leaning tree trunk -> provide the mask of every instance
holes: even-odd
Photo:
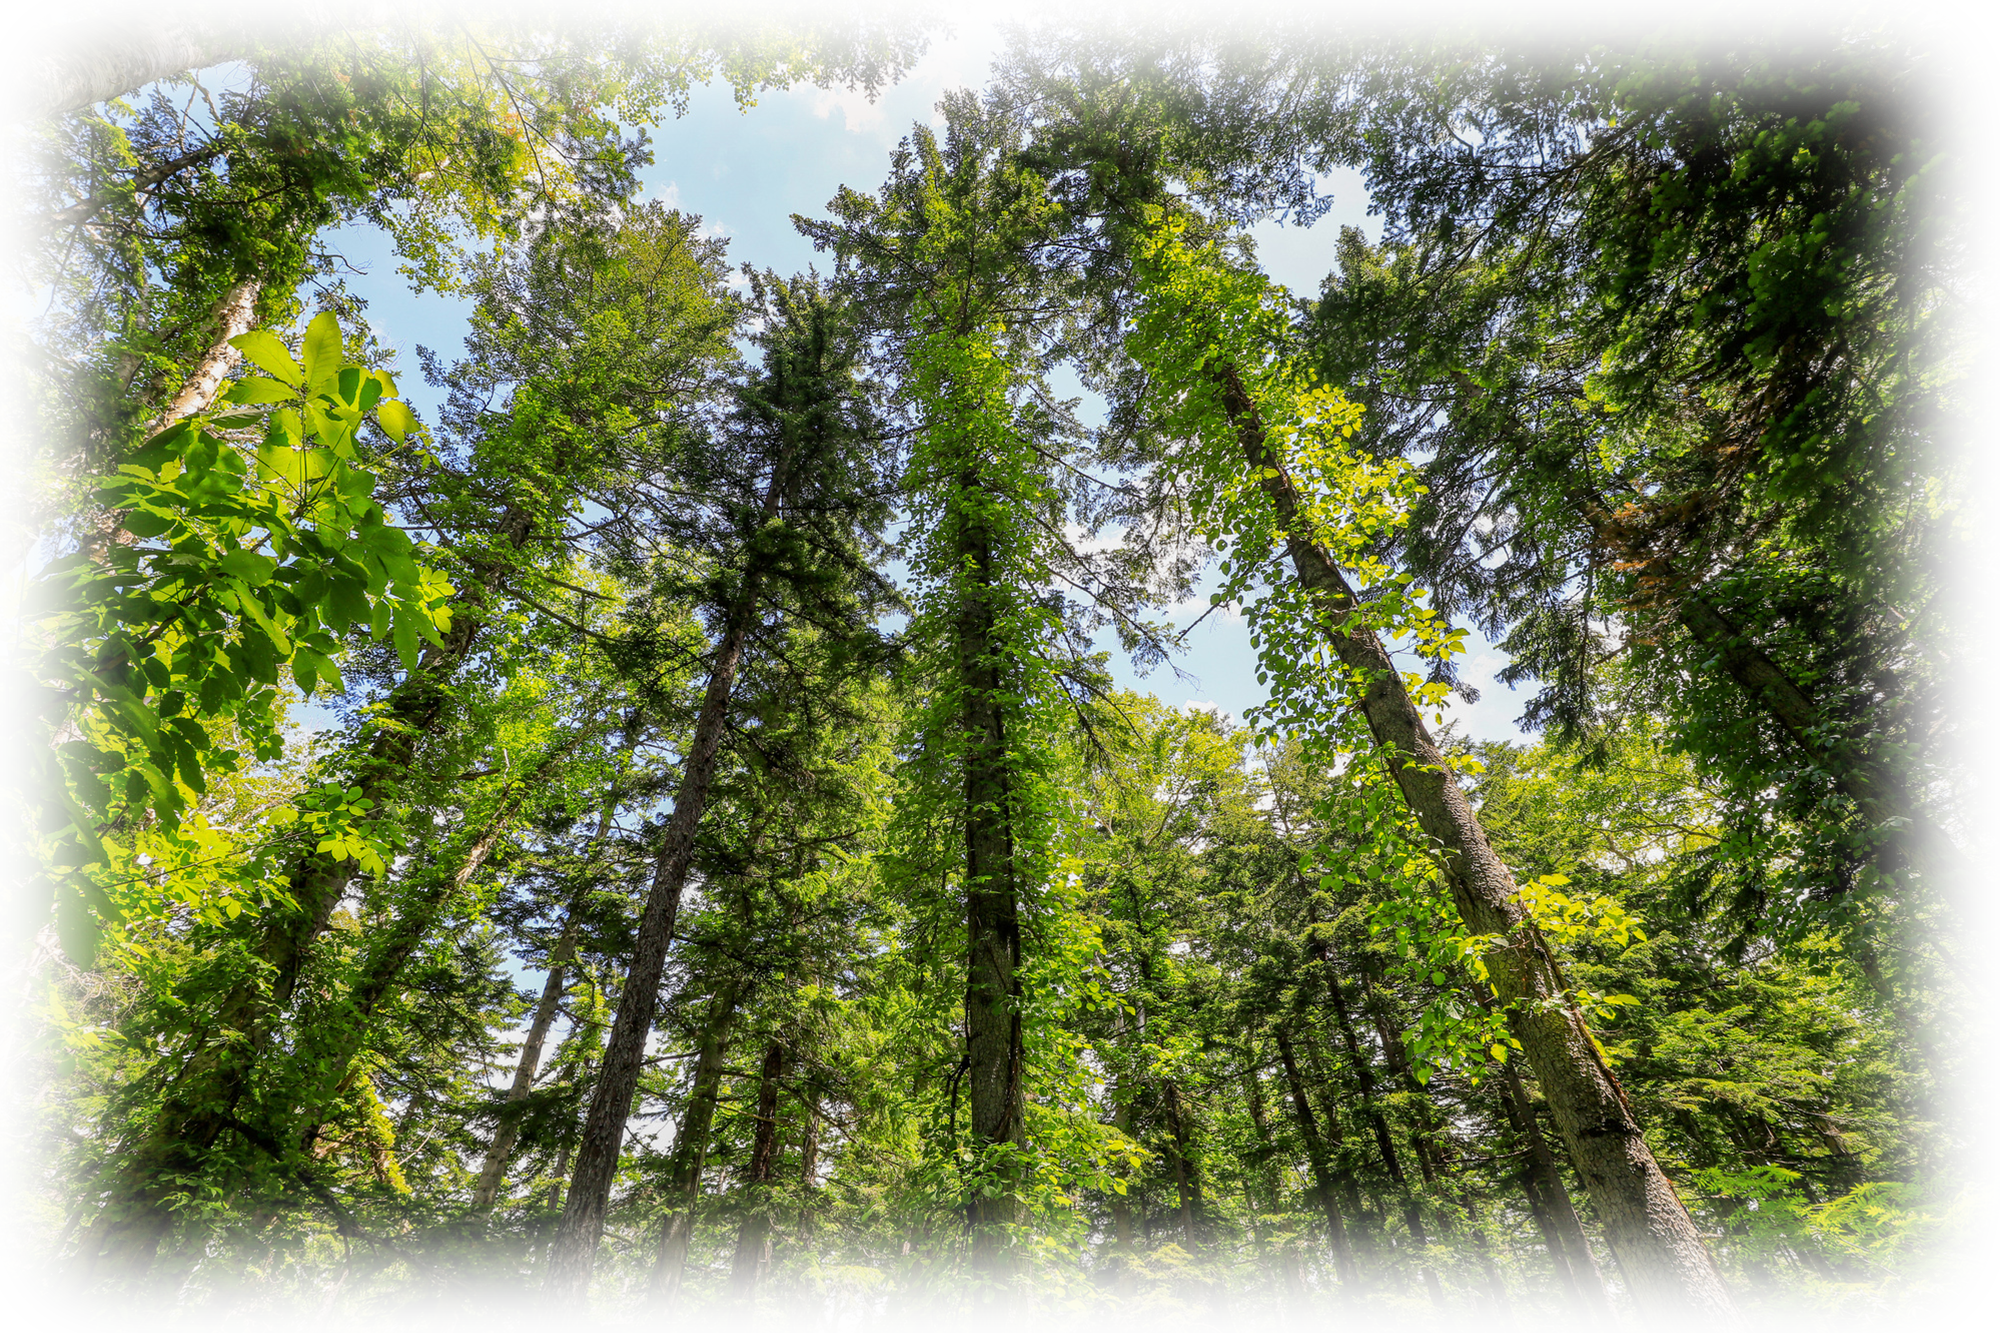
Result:
[[[617,1166],[683,890],[693,862],[696,833],[706,806],[721,748],[734,682],[759,605],[764,566],[754,553],[748,559],[743,584],[728,613],[683,767],[682,777],[642,914],[617,1012],[593,1094],[561,1223],[551,1249],[546,1285],[552,1295],[580,1301],[586,1296]],[[766,523],[777,515],[789,461],[782,458],[774,469],[761,509]]]
[[[782,1040],[774,1036],[768,1044],[760,1070],[755,1127],[750,1159],[741,1190],[744,1210],[732,1265],[731,1284],[736,1296],[746,1299],[753,1296],[761,1276],[770,1263],[772,1192],[778,1148],[778,1100],[790,1053]]]
[[[239,32],[229,32],[190,10],[158,6],[141,10],[125,10],[0,36],[0,125],[27,124],[135,93],[148,84],[246,56],[249,46]],[[395,11],[389,0],[350,0],[338,7],[323,0],[288,0],[289,18],[310,37],[346,28],[381,28]]]
[[[1412,702],[1400,673],[1371,629],[1345,627],[1361,605],[1333,560],[1312,539],[1299,499],[1268,439],[1255,404],[1232,365],[1216,371],[1223,407],[1238,437],[1246,466],[1271,504],[1297,579],[1322,607],[1325,640],[1344,666],[1361,674],[1366,686],[1357,703],[1406,803],[1430,842],[1461,917],[1470,931],[1500,940],[1484,958],[1511,1025],[1536,1074],[1638,1302],[1651,1313],[1734,1318],[1733,1304],[1698,1229],[1646,1146],[1636,1115],[1593,1039],[1548,947],[1518,901],[1516,881],[1489,845],[1482,826]]]

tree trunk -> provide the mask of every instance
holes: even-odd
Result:
[[[722,742],[734,681],[758,606],[764,564],[753,555],[748,558],[741,592],[729,612],[684,764],[682,778],[641,919],[626,980],[590,1107],[563,1216],[551,1253],[546,1287],[553,1295],[581,1301],[587,1293],[606,1210],[681,899],[695,849],[695,835],[706,806]],[[762,505],[766,523],[777,515],[790,456],[777,462]]]
[[[1449,765],[1421,720],[1399,672],[1372,631],[1344,624],[1362,608],[1342,573],[1313,541],[1295,491],[1269,444],[1256,407],[1232,365],[1216,371],[1224,408],[1237,433],[1246,464],[1271,503],[1298,580],[1323,606],[1325,639],[1344,665],[1367,682],[1358,704],[1406,803],[1430,840],[1463,922],[1472,932],[1501,939],[1484,959],[1514,1031],[1533,1067],[1639,1303],[1650,1313],[1734,1319],[1734,1306],[1699,1232],[1646,1145],[1635,1115],[1570,996],[1555,958],[1518,902],[1516,882],[1493,852]]]
[[[1128,1194],[1113,1191],[1109,1197],[1115,1237],[1115,1248],[1113,1270],[1115,1288],[1122,1293],[1129,1293],[1134,1287],[1137,1255],[1131,1204]],[[1132,1093],[1121,1076],[1112,1086],[1113,1124],[1126,1139],[1131,1139],[1133,1126]],[[1124,1033],[1125,1015],[1122,1007],[1114,1011],[1114,1032],[1120,1038]],[[1121,1178],[1129,1183],[1132,1175],[1130,1164],[1120,1164]]]
[[[147,84],[238,58],[247,52],[241,37],[223,32],[199,14],[172,8],[124,10],[0,37],[0,125],[27,124],[135,93]],[[351,0],[339,9],[321,0],[295,0],[296,19],[312,37],[342,28],[380,28],[395,10],[386,0]]]
[[[140,432],[139,440],[149,439],[181,420],[206,410],[213,402],[223,380],[240,359],[240,352],[228,341],[250,330],[262,284],[260,277],[246,277],[233,284],[218,301],[210,318],[215,335],[183,386]],[[129,511],[113,508],[101,510],[92,517],[86,548],[93,561],[102,561],[113,546],[132,540],[124,528]],[[109,438],[100,437],[92,466],[106,472],[115,471],[121,459],[114,454],[122,435],[114,434]]]
[[[743,991],[742,980],[732,975],[715,995],[698,1047],[699,1052],[689,1097],[674,1144],[652,1287],[654,1300],[667,1300],[679,1293],[695,1220],[729,1035]]]
[[[549,971],[517,1061],[517,1067],[493,1139],[483,1161],[471,1204],[475,1214],[485,1214],[492,1209],[504,1182],[506,1164],[519,1134],[519,1115],[508,1113],[525,1099],[537,1078],[542,1051],[566,987],[567,966],[574,943],[577,922],[574,903],[566,916],[563,929],[550,953]]]
[[[1265,1249],[1264,1229],[1260,1213],[1266,1209],[1273,1216],[1283,1213],[1283,1194],[1276,1156],[1277,1149],[1268,1123],[1259,1071],[1254,1065],[1243,1074],[1246,1102],[1258,1141],[1257,1176],[1264,1192],[1263,1201],[1250,1194],[1253,1234],[1260,1252]],[[1288,1299],[1299,1299],[1305,1292],[1296,1252],[1290,1244],[1279,1244],[1276,1265],[1282,1288]]]
[[[778,1145],[778,1104],[781,1082],[786,1073],[789,1051],[775,1035],[768,1044],[760,1071],[756,1122],[749,1165],[741,1192],[745,1206],[731,1272],[732,1287],[739,1298],[751,1298],[771,1257],[771,1189],[775,1174]]]
[[[1315,1114],[1307,1095],[1287,1029],[1281,1025],[1276,1030],[1276,1040],[1296,1120],[1306,1147],[1308,1160],[1327,1227],[1337,1273],[1343,1285],[1356,1292],[1361,1290],[1360,1278],[1335,1195],[1335,1186]]]
[[[988,1273],[998,1273],[1007,1241],[1007,1227],[1020,1217],[1016,1155],[1025,1145],[1020,975],[1021,948],[1000,644],[997,640],[995,600],[1000,596],[989,529],[974,503],[958,503],[956,552],[971,581],[956,620],[956,653],[964,747],[967,938],[967,1082],[972,1146],[977,1154],[1002,1153],[994,1198],[975,1191],[967,1203],[976,1263]],[[959,478],[963,494],[985,497],[984,480],[975,459]]]

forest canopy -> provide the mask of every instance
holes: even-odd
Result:
[[[1074,1316],[1678,1319],[1906,1309],[1977,1205],[1965,1162],[1974,837],[1954,691],[1967,644],[1945,581],[1976,549],[1953,439],[1965,419],[1967,205],[1934,108],[1935,54],[1876,28],[1808,37],[1526,39],[1290,21],[1014,28],[977,86],[950,88],[867,174],[786,219],[816,260],[786,273],[647,181],[665,129],[714,87],[751,123],[795,85],[866,103],[903,81],[946,34],[923,17],[820,15],[710,26],[613,11],[545,22],[416,20],[366,8],[264,25],[190,21],[56,57],[22,97],[15,384],[27,438],[16,673],[26,702],[25,1212],[35,1263],[71,1292],[161,1309],[387,1313],[476,1291],[634,1317],[1041,1308]],[[1228,625],[1250,707],[1168,702],[1201,626]],[[1260,258],[1266,223],[1309,229],[1357,181],[1374,222],[1313,230],[1315,291],[1287,287]],[[371,322],[371,300],[402,286],[462,311],[448,345],[410,348]],[[1490,646],[1521,730],[1477,735],[1467,643]]]

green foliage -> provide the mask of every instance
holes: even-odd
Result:
[[[409,536],[388,521],[356,449],[356,433],[370,413],[401,407],[389,377],[346,363],[334,317],[323,314],[307,330],[302,368],[268,332],[239,338],[249,355],[277,377],[244,379],[224,395],[230,407],[175,423],[96,484],[102,544],[52,562],[41,575],[44,596],[56,606],[45,627],[54,644],[41,668],[64,739],[53,749],[62,777],[49,785],[62,799],[50,814],[51,860],[59,867],[106,867],[106,835],[150,824],[156,860],[211,860],[213,839],[199,827],[179,837],[191,801],[248,757],[272,761],[282,752],[278,700],[283,666],[307,697],[324,681],[338,692],[340,638],[354,625],[393,643],[408,667],[449,622],[450,583],[417,560]],[[351,791],[320,793],[293,812],[317,833],[322,850],[380,860],[354,823],[372,802]],[[230,916],[267,892],[268,850],[242,867],[243,892],[221,898]],[[266,424],[252,464],[234,438]],[[226,717],[241,751],[209,734]],[[111,909],[99,876],[92,906]],[[405,421],[389,410],[388,421],[407,436]]]

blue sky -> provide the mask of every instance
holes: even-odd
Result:
[[[890,152],[915,123],[935,123],[935,103],[948,88],[978,85],[1004,38],[995,22],[973,20],[933,46],[906,78],[872,103],[862,94],[808,87],[764,94],[748,112],[739,112],[726,86],[698,90],[686,116],[651,128],[655,163],[644,174],[643,196],[702,216],[705,231],[729,238],[731,260],[793,273],[822,260],[790,224],[793,213],[819,217],[841,184],[872,192],[886,174]],[[340,238],[340,247],[366,274],[349,278],[349,287],[369,301],[368,315],[379,339],[399,351],[400,385],[427,417],[436,397],[417,377],[414,347],[423,343],[448,359],[460,351],[467,306],[455,298],[410,293],[379,235],[357,232]],[[1169,704],[1202,703],[1237,714],[1264,697],[1241,616],[1218,611],[1193,632],[1179,666],[1195,680],[1183,680],[1163,666],[1141,680],[1105,637],[1120,684],[1159,694]],[[1262,263],[1273,277],[1300,292],[1315,292],[1332,262],[1333,243],[1341,225],[1358,225],[1372,237],[1380,233],[1358,178],[1333,177],[1321,183],[1334,208],[1311,229],[1266,223],[1253,230]],[[1526,698],[1491,679],[1506,658],[1476,634],[1469,637],[1461,674],[1483,692],[1477,706],[1455,702],[1446,710],[1468,734],[1481,739],[1522,739],[1512,722]],[[1185,625],[1207,604],[1205,587],[1193,606],[1171,617]]]

